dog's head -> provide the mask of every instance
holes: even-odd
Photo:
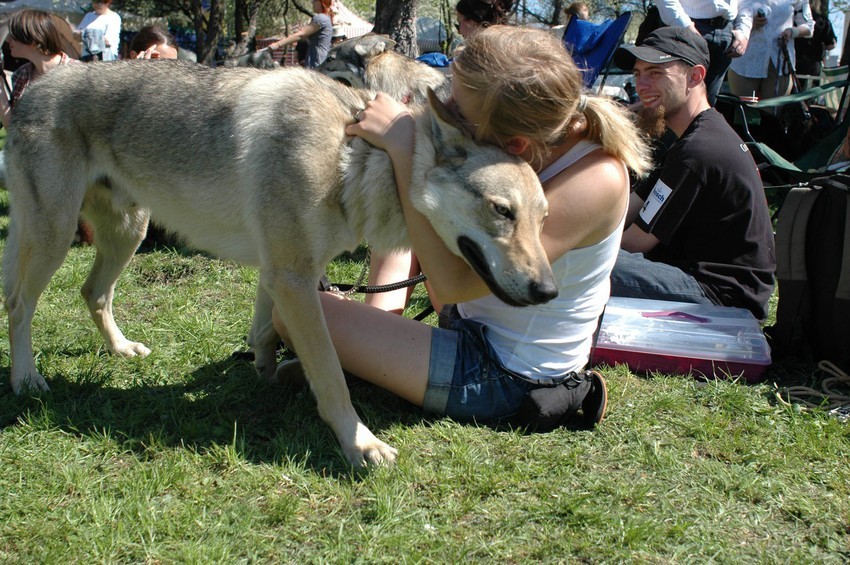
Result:
[[[224,62],[224,67],[250,67],[262,69],[274,69],[280,66],[273,58],[271,54],[268,50],[250,52],[235,58],[226,59]]]
[[[494,295],[509,305],[522,306],[544,303],[557,296],[558,292],[549,261],[540,239],[543,222],[547,214],[548,206],[538,177],[530,166],[518,157],[509,155],[501,148],[476,142],[468,136],[451,112],[432,92],[428,98],[432,109],[430,116],[430,135],[418,135],[416,152],[430,152],[418,159],[411,188],[411,197],[416,208],[425,215],[450,249],[465,260],[487,284]]]
[[[395,42],[387,36],[376,34],[367,34],[365,35],[342,41],[331,48],[325,61],[315,69],[334,79],[356,88],[366,88],[366,68],[372,58],[389,51],[395,46]]]
[[[386,35],[369,34],[344,41],[332,47],[325,61],[316,70],[351,87],[385,93],[402,102],[417,105],[427,102],[427,90],[431,88],[436,90],[442,99],[448,98],[450,93],[450,84],[445,74],[421,62],[416,61],[394,51],[395,42]]]

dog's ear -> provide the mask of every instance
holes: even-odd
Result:
[[[467,156],[467,150],[466,146],[469,142],[470,137],[459,120],[437,96],[432,88],[428,88],[428,98],[431,109],[431,118],[432,136],[438,159],[453,161],[464,160]]]
[[[459,130],[463,130],[462,123],[439,98],[433,89],[429,87],[427,93],[429,104],[434,114],[444,122]]]
[[[389,38],[389,36],[375,34],[368,36],[356,44],[354,48],[356,53],[365,59],[376,56],[395,47],[396,42]]]

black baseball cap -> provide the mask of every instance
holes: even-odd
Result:
[[[633,69],[636,59],[655,64],[669,62],[675,60],[681,60],[693,66],[698,65],[709,67],[710,57],[707,42],[702,36],[686,28],[669,26],[657,29],[647,36],[639,46],[634,45],[622,46],[615,51],[613,59],[619,69],[628,70]]]

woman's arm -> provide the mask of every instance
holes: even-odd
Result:
[[[814,20],[808,0],[798,0],[794,4],[794,13],[792,19],[791,26],[785,29],[782,33],[780,37],[784,38],[786,41],[797,38],[808,38],[813,35],[814,27]]]
[[[360,121],[347,127],[346,134],[360,136],[373,145],[386,151],[392,160],[400,199],[411,243],[422,271],[428,278],[431,290],[439,302],[450,303],[468,300],[489,294],[489,289],[465,261],[450,251],[425,217],[411,203],[409,193],[414,145],[415,121],[405,106],[383,93],[367,104],[366,108],[360,115]]]
[[[270,49],[277,49],[307,38],[320,30],[321,28],[319,24],[311,22],[283,39],[270,44],[265,48]]]

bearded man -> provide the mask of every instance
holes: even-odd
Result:
[[[774,239],[770,216],[757,167],[747,147],[722,116],[709,105],[704,81],[709,63],[708,45],[701,36],[685,28],[665,27],[652,32],[639,46],[624,46],[615,51],[614,62],[622,69],[632,69],[641,106],[639,113],[645,126],[660,121],[678,137],[652,176],[632,193],[619,257],[612,275],[612,296],[618,296],[722,305],[749,309],[760,321],[766,319],[774,282],[775,264]]]

